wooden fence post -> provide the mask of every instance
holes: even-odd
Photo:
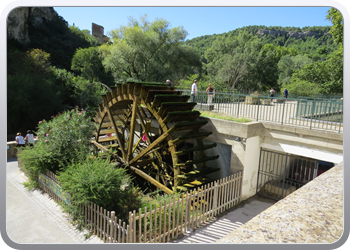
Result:
[[[213,209],[214,215],[215,217],[217,213],[216,212],[217,208],[218,196],[218,186],[217,181],[215,181],[214,190],[213,205]]]

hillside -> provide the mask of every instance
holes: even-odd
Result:
[[[336,46],[331,35],[328,32],[332,26],[319,26],[299,28],[295,27],[288,27],[272,26],[274,27],[261,26],[255,25],[257,26],[249,26],[236,29],[226,33],[201,36],[183,42],[191,46],[201,54],[203,63],[207,61],[204,54],[206,50],[210,48],[213,42],[219,37],[226,37],[230,35],[238,35],[239,32],[246,31],[251,34],[253,34],[261,38],[263,44],[272,44],[276,46],[283,46],[289,48],[294,48],[303,54],[307,54],[315,61],[323,61],[327,55],[335,50]]]

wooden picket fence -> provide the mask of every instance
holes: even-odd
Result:
[[[161,202],[148,211],[145,206],[143,214],[141,209],[129,213],[128,242],[137,243],[163,243],[168,242],[176,237],[199,227],[217,215],[237,205],[240,201],[243,171],[236,174],[200,187],[180,196]]]
[[[85,223],[94,234],[107,243],[164,243],[176,238],[180,235],[184,234],[201,226],[211,219],[236,205],[240,202],[243,176],[243,171],[230,176],[213,182],[209,184],[174,197],[154,204],[150,207],[129,212],[129,221],[126,223],[117,218],[114,211],[109,211],[93,203],[83,206],[81,209],[85,219]],[[54,173],[46,173],[46,174],[56,180]],[[54,193],[49,191],[49,194],[54,196],[59,199]]]

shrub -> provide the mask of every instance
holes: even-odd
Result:
[[[80,111],[76,108],[69,111],[67,111],[54,117],[49,121],[40,121],[38,125],[38,129],[36,133],[39,138],[39,140],[35,143],[33,148],[28,147],[24,149],[22,149],[18,156],[22,164],[24,169],[33,181],[37,176],[38,171],[44,172],[49,170],[55,173],[63,170],[74,161],[77,162],[83,162],[89,152],[89,141],[93,132],[96,128],[84,111]]]
[[[124,168],[114,168],[110,163],[110,159],[95,158],[97,159],[88,159],[83,163],[74,163],[68,166],[64,172],[60,172],[58,176],[62,188],[71,195],[71,198],[73,206],[79,207],[80,205],[93,203],[104,208],[109,211],[115,211],[116,215],[119,219],[127,220],[129,211],[137,209],[141,206],[141,193],[133,187],[130,176],[129,176]]]

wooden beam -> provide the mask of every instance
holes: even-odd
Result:
[[[107,113],[111,122],[112,122],[114,131],[115,131],[115,133],[119,146],[120,144],[120,149],[124,158],[125,158],[125,151],[123,145],[125,144],[123,144],[119,135],[119,134],[116,123],[115,124],[115,120],[114,120],[108,105],[105,106],[105,107],[107,111]]]
[[[145,149],[128,163],[131,164],[135,162],[144,156],[150,151],[154,148],[161,142],[167,138],[168,136],[169,135],[176,130],[173,126],[171,129],[170,129],[159,137],[153,142]]]
[[[131,170],[135,171],[134,172],[148,181],[163,191],[168,194],[173,194],[173,191],[168,188],[162,184],[157,181],[153,178],[145,173],[139,169],[132,166],[129,166]]]
[[[132,114],[129,133],[129,138],[127,154],[127,160],[130,160],[132,157],[132,153],[134,142],[134,136],[136,119],[138,108],[139,101],[139,97],[135,96],[134,99],[132,110]]]

